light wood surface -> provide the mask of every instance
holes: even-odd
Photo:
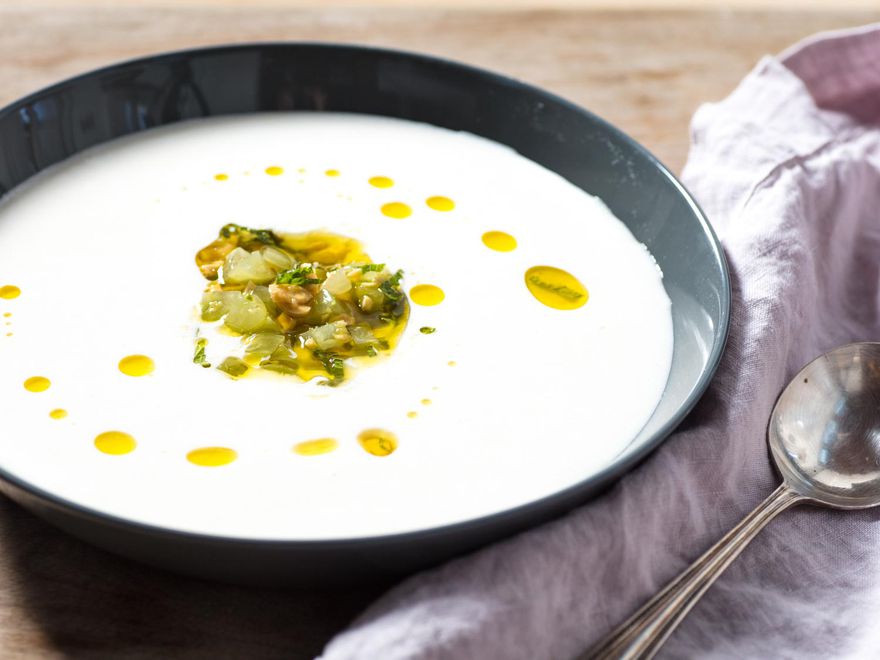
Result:
[[[0,2],[0,105],[69,75],[138,55],[205,44],[296,39],[353,42],[424,51],[469,62],[545,87],[595,111],[634,136],[677,171],[686,158],[689,117],[700,103],[723,98],[764,54],[777,52],[808,33],[879,21],[880,11],[753,13],[725,11],[493,11],[417,9],[311,9],[243,8],[222,0],[217,7],[156,8],[148,2],[75,3],[51,10]],[[177,658],[304,658],[316,655],[328,638],[381,592],[381,587],[329,593],[243,589],[177,577],[127,562],[72,540],[0,497],[0,657]]]
[[[749,10],[768,11],[843,10],[878,10],[878,0],[30,0],[26,3],[19,0],[0,0],[0,5],[18,6],[26,4],[30,7],[81,7],[138,8],[159,7],[179,9],[183,7],[199,7],[295,8],[325,9],[342,8],[383,8],[481,10],[602,10],[627,12],[649,10],[665,10],[736,11]]]

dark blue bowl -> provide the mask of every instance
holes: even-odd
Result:
[[[362,47],[312,44],[260,44],[204,49],[161,55],[123,63],[62,82],[0,110],[0,196],[44,169],[86,149],[121,136],[193,118],[272,111],[331,111],[385,115],[470,132],[509,146],[604,201],[656,258],[673,305],[674,353],[670,377],[657,410],[637,438],[607,469],[551,496],[506,511],[461,523],[404,534],[331,541],[281,541],[245,540],[186,533],[140,524],[80,506],[35,487],[5,469],[0,455],[0,490],[56,526],[106,549],[157,566],[212,579],[255,584],[324,584],[349,582],[414,571],[553,518],[593,497],[658,446],[685,416],[704,391],[719,362],[727,335],[730,293],[725,257],[710,226],[692,197],[657,159],[620,131],[589,112],[541,90],[488,72],[431,57]]]

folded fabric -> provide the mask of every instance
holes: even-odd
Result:
[[[698,556],[778,485],[765,443],[768,418],[780,390],[803,365],[822,352],[853,340],[880,340],[880,26],[815,36],[775,58],[765,58],[725,101],[700,107],[692,122],[692,149],[682,178],[718,230],[728,256],[733,286],[732,323],[724,360],[708,392],[688,419],[662,447],[604,496],[560,519],[405,581],[374,604],[326,647],[324,660],[358,658],[555,659],[573,657],[604,635]],[[804,507],[783,514],[767,528],[709,591],[659,653],[665,658],[880,658],[880,511],[840,512]]]

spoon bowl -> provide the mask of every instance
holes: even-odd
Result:
[[[784,481],[791,489],[816,503],[840,509],[859,509],[880,505],[880,343],[864,342],[842,346],[821,356],[806,366],[784,390],[775,407],[769,427],[768,436],[771,452]]]

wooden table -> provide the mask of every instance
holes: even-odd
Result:
[[[67,2],[49,10],[0,2],[0,105],[63,77],[115,61],[153,52],[209,44],[271,40],[311,40],[355,42],[428,52],[461,60],[537,84],[592,109],[634,136],[678,172],[687,153],[689,117],[700,103],[723,98],[764,54],[772,53],[813,32],[878,21],[880,11],[785,12],[534,10],[324,9],[242,8],[227,0],[213,10],[199,0],[153,9],[144,2],[96,7]],[[384,590],[382,586],[337,593],[255,590],[202,582],[174,576],[128,562],[71,539],[0,498],[0,650],[1,657],[179,658],[312,657],[330,637]]]

